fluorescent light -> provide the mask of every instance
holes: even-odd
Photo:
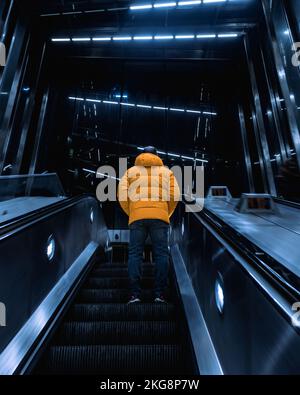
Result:
[[[194,5],[197,5],[202,3],[202,1],[200,0],[191,0],[189,1],[182,1],[178,2],[178,6]]]
[[[187,156],[181,155],[181,158],[184,159],[194,160],[195,158]]]
[[[208,163],[208,160],[200,159],[188,156],[180,155],[182,154],[170,153],[164,151],[158,150],[157,149],[157,154],[171,156],[169,157],[183,158],[181,159],[195,160],[201,162]],[[144,151],[144,147],[138,146],[137,145],[137,150],[142,151]]]
[[[91,99],[86,99],[87,102],[101,103],[101,100]]]
[[[89,169],[83,168],[82,170],[89,173],[93,174],[97,174],[95,173],[97,172]]]
[[[211,115],[215,116],[218,114],[214,112],[209,112],[203,111],[203,114],[206,115]]]
[[[72,38],[72,41],[77,42],[83,42],[90,41],[91,39],[87,37],[84,37],[80,38]]]
[[[170,108],[170,111],[184,112],[186,111],[184,109],[174,108]]]
[[[178,39],[193,39],[196,37],[193,35],[176,35],[175,38]]]
[[[94,13],[103,12],[106,10],[104,9],[97,9],[93,10],[87,10],[83,12],[85,13]]]
[[[60,13],[50,13],[48,14],[40,14],[41,17],[58,16],[60,15]]]
[[[62,15],[69,15],[80,14],[83,12],[81,11],[72,11],[70,12],[63,12]]]
[[[119,11],[126,10],[129,8],[127,7],[116,7],[114,8],[108,8],[107,11]]]
[[[203,0],[203,3],[207,4],[216,3],[223,3],[227,1],[225,0]]]
[[[96,172],[93,171],[92,173],[90,170],[91,173],[96,174],[97,179],[98,178],[102,178],[98,176],[100,176],[113,179],[116,180],[120,180],[119,178],[112,176],[108,174],[102,173],[98,171]],[[87,169],[86,169],[86,171],[90,171]],[[83,170],[85,170],[84,168]]]
[[[151,36],[134,36],[133,39],[136,40],[151,40],[154,38]]]
[[[142,108],[151,109],[152,107],[153,106],[145,105],[137,104],[137,107]]]
[[[165,110],[163,111],[168,110],[168,108],[156,106],[154,106],[153,109],[161,110]]]
[[[216,38],[216,34],[198,34],[196,37],[201,39],[212,38]]]
[[[130,107],[135,107],[145,109],[151,109],[163,111],[167,111],[167,110],[175,112],[179,112],[184,113],[184,112],[194,114],[201,114],[201,111],[197,110],[171,107],[171,108],[159,106],[153,106],[145,104],[139,104],[123,102],[110,100],[102,100],[90,98],[83,99],[85,98],[79,97],[69,96],[68,99],[71,100],[85,101],[87,102],[98,103],[120,105]],[[202,114],[215,116],[218,114],[215,112],[203,111]],[[129,96],[126,94],[122,95],[120,94],[113,95],[117,98],[126,98]],[[96,105],[95,108],[96,110]]]
[[[157,40],[173,39],[174,39],[174,36],[172,35],[157,35],[153,38]]]
[[[136,105],[131,103],[126,103],[122,102],[120,104],[124,106],[128,106],[133,107]]]
[[[172,7],[176,7],[177,3],[175,2],[169,2],[165,3],[158,3],[154,4],[154,8]]]
[[[132,37],[130,36],[117,36],[112,38],[114,39],[112,40],[117,41],[127,41],[132,40]]]
[[[51,41],[54,42],[69,42],[71,41],[70,38],[52,38]]]
[[[229,38],[238,37],[238,34],[234,33],[229,33],[231,34],[218,34],[218,37],[221,38]]]
[[[144,5],[136,5],[130,6],[131,11],[132,10],[136,10],[149,9],[153,8],[152,4],[146,4]]]
[[[112,101],[103,100],[102,102],[105,104],[120,104],[118,102]]]
[[[187,113],[190,113],[201,114],[201,111],[195,110],[186,110]]]
[[[95,41],[111,41],[111,37],[96,37],[91,40]]]

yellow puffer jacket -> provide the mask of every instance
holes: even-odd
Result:
[[[169,224],[170,218],[174,211],[180,198],[180,192],[178,184],[172,171],[165,167],[161,159],[156,155],[149,153],[143,153],[136,158],[135,165],[129,169],[122,178],[119,184],[118,195],[119,201],[122,208],[129,217],[129,224],[142,219],[159,219]]]

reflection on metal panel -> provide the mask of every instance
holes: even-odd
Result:
[[[15,229],[10,229],[9,233],[2,233],[0,243],[0,301],[5,304],[7,312],[7,326],[1,328],[0,351],[4,349],[41,303],[48,294],[92,241],[105,248],[108,236],[106,227],[97,200],[89,196],[85,196],[60,203],[49,211],[45,208],[37,215],[35,221],[31,217],[26,223],[22,219],[20,227],[16,224]],[[92,207],[94,214],[94,219],[92,224],[90,217]],[[50,245],[48,240],[54,240],[55,244]]]
[[[199,305],[190,279],[180,253],[178,245],[172,247],[171,253],[178,285],[190,333],[197,362],[198,367],[200,374],[207,375],[221,375],[223,372],[215,350],[203,316]]]
[[[298,374],[300,367],[300,337],[298,331],[291,325],[292,308],[287,299],[263,276],[254,267],[238,254],[232,246],[227,243],[217,231],[198,215],[185,213],[183,207],[179,207],[173,221],[172,238],[173,244],[178,246],[191,281],[217,356],[224,374]],[[185,230],[183,237],[181,231],[182,215],[184,215]],[[219,282],[221,287],[216,297],[216,286]],[[218,302],[222,302],[222,306],[218,306]]]
[[[275,203],[276,212],[268,214],[264,213],[258,214],[250,214],[238,213],[235,209],[238,199],[233,199],[230,203],[222,202],[217,202],[210,204],[207,200],[205,207],[256,245],[277,261],[284,265],[298,276],[300,276],[299,257],[300,227],[300,214],[298,209],[291,207],[281,205]],[[294,220],[299,217],[299,220]]]
[[[84,250],[69,269],[62,277],[49,293],[47,296],[34,312],[26,323],[0,355],[0,375],[10,375],[14,373],[39,336],[42,332],[69,290],[70,290],[83,269],[98,247],[98,243],[91,242]]]

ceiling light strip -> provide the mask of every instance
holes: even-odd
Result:
[[[89,42],[118,41],[124,41],[155,40],[171,40],[175,39],[180,40],[192,39],[190,40],[199,39],[216,39],[237,38],[241,36],[243,32],[236,33],[232,32],[227,32],[223,33],[210,33],[188,34],[175,34],[177,35],[169,34],[163,34],[149,35],[151,34],[137,35],[112,36],[80,37],[55,37],[51,38],[52,42]]]
[[[74,15],[79,14],[105,12],[114,12],[130,10],[133,11],[138,11],[158,9],[169,9],[167,8],[176,9],[184,9],[188,7],[208,5],[216,4],[216,5],[228,3],[228,0],[181,0],[183,1],[174,2],[172,1],[148,3],[135,3],[128,7],[117,7],[102,9],[70,11],[65,11],[61,13],[48,13],[40,14],[40,17],[61,16]]]
[[[217,116],[216,112],[205,111],[201,111],[192,109],[187,109],[175,107],[170,107],[154,106],[143,104],[139,104],[123,102],[118,101],[106,100],[93,99],[89,98],[83,99],[85,98],[79,97],[69,96],[68,99],[74,101],[83,101],[95,103],[111,104],[116,105],[118,104],[122,106],[129,107],[133,107],[145,109],[151,109],[163,111],[169,111],[167,110],[174,112],[196,114],[200,115],[200,114],[213,116]],[[121,95],[116,95],[116,97],[120,97],[121,99]]]

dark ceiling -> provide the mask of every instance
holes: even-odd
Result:
[[[259,17],[259,0],[229,0],[221,4],[203,4],[196,6],[133,11],[129,9],[129,5],[153,3],[146,1],[65,1],[47,0],[39,2],[36,12],[40,15],[38,31],[43,33],[48,44],[47,48],[49,75],[47,80],[51,82],[52,94],[56,99],[55,109],[56,117],[52,117],[48,127],[58,133],[61,150],[61,169],[65,166],[66,151],[69,158],[68,168],[72,170],[87,167],[94,170],[99,163],[99,155],[104,163],[111,163],[120,156],[135,156],[139,145],[153,144],[167,152],[174,152],[208,160],[212,164],[222,160],[222,164],[232,162],[231,175],[238,167],[240,142],[237,143],[236,108],[237,100],[244,95],[247,88],[247,78],[245,72],[243,38],[249,30],[255,27]],[[146,41],[115,42],[95,42],[91,39],[87,42],[50,42],[53,37],[95,37],[120,35],[197,34],[203,33],[239,33],[239,37],[232,39],[194,40]],[[154,106],[179,107],[218,112],[218,116],[185,114],[116,106],[87,102],[86,98],[112,100],[116,93],[126,92],[129,101]],[[85,98],[82,102],[69,100],[72,96]],[[58,142],[53,139],[53,151],[57,151]],[[81,171],[84,183],[87,176]],[[53,169],[58,161],[56,153]]]
[[[256,23],[257,19],[258,0],[229,0],[224,3],[218,4],[204,4],[192,6],[143,10],[134,11],[129,9],[130,5],[138,3],[141,4],[141,1],[137,2],[119,1],[112,2],[98,1],[64,1],[48,0],[39,2],[39,7],[37,11],[42,15],[43,23],[47,23],[53,33],[60,31],[71,31],[75,29],[80,29],[83,31],[104,31],[108,32],[115,31],[132,30],[133,32],[140,31],[148,31],[154,29],[174,29],[175,31],[183,31],[187,28],[191,32],[206,28],[210,30],[217,28],[218,30],[227,29],[235,30],[236,29],[241,31]],[[143,4],[152,3],[143,0]]]
[[[39,21],[49,42],[54,37],[89,37],[123,35],[192,34],[211,33],[238,33],[242,36],[257,23],[259,12],[259,0],[229,0],[222,4],[215,3],[181,7],[132,11],[128,7],[139,2],[117,1],[113,2],[99,1],[65,1],[47,0],[39,2],[38,12],[42,15]],[[203,60],[224,61],[233,60],[237,52],[238,40],[193,40],[183,41],[175,40],[159,42],[155,40],[148,42],[117,42],[105,43],[93,42],[85,43],[55,44],[55,50],[61,56],[65,56],[89,58],[130,58]],[[143,4],[150,3],[145,0]]]

